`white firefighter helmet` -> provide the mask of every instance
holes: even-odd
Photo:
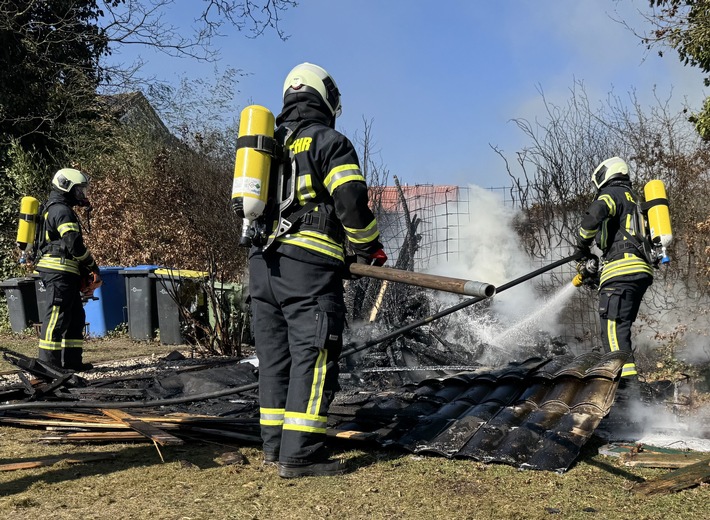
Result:
[[[332,77],[322,67],[306,62],[295,66],[288,74],[284,83],[283,92],[284,101],[288,91],[298,92],[312,89],[325,103],[334,117],[339,117],[341,110],[340,93],[336,84]]]
[[[604,161],[596,168],[592,174],[592,181],[598,190],[599,189],[612,179],[623,178],[629,179],[629,171],[627,163],[619,157],[613,157]]]
[[[63,168],[56,172],[52,180],[52,186],[61,192],[73,195],[80,204],[86,201],[87,197],[87,190],[89,182],[89,177],[79,170],[71,168]]]

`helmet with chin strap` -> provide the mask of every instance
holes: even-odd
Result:
[[[283,99],[286,100],[286,96],[291,93],[308,92],[316,94],[325,104],[334,118],[339,116],[341,112],[341,108],[340,93],[336,84],[332,77],[322,67],[309,63],[305,62],[294,67],[287,76],[283,88]]]
[[[592,174],[592,181],[598,190],[599,189],[613,179],[629,179],[629,171],[627,163],[622,159],[618,157],[613,157],[604,161],[596,168]]]

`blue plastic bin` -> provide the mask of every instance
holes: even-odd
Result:
[[[120,271],[125,283],[129,336],[134,340],[141,341],[152,340],[155,336],[155,332],[159,325],[158,320],[155,280],[150,278],[150,274],[160,267],[156,265],[139,265],[132,267],[127,267]]]
[[[126,323],[126,317],[124,311],[126,304],[126,290],[124,280],[120,273],[125,267],[99,267],[99,272],[103,282],[102,286],[94,291],[94,295],[99,300],[89,300],[84,306],[86,317],[88,335],[94,337],[102,337],[122,323]]]

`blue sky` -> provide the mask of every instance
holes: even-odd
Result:
[[[544,118],[540,88],[550,102],[564,104],[575,81],[583,81],[591,102],[602,102],[611,90],[625,100],[632,89],[643,103],[652,103],[654,86],[662,97],[670,95],[678,108],[686,101],[698,109],[704,96],[700,71],[680,65],[675,51],[667,50],[663,59],[646,50],[630,31],[610,18],[621,18],[642,31],[649,27],[638,11],[648,12],[647,0],[504,0],[494,1],[442,0],[433,3],[420,0],[302,0],[297,7],[282,14],[282,29],[290,36],[284,43],[273,31],[253,40],[234,30],[216,43],[222,57],[218,67],[235,67],[248,74],[240,79],[235,102],[240,108],[255,102],[279,113],[283,78],[293,66],[305,60],[323,66],[333,75],[342,93],[343,113],[336,126],[351,138],[363,129],[363,119],[373,120],[372,135],[382,163],[404,183],[465,184],[493,187],[510,185],[502,161],[489,145],[499,146],[512,161],[515,152],[527,144],[512,118]],[[141,52],[148,73],[175,83],[182,77],[208,77],[214,75],[214,65]],[[176,0],[176,8],[167,14],[170,22],[189,30],[202,2]],[[118,60],[130,59],[131,54],[115,55]]]

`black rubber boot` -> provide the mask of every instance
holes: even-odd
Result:
[[[40,348],[38,354],[38,358],[41,362],[49,364],[57,368],[62,369],[62,350],[51,350]]]
[[[278,463],[279,457],[278,453],[272,453],[264,452],[263,465],[275,465]]]
[[[304,465],[296,465],[278,464],[279,476],[283,478],[295,478],[311,476],[335,476],[347,473],[349,469],[347,463],[342,460],[327,459],[326,461]]]
[[[63,348],[63,368],[77,372],[81,372],[89,370],[93,368],[93,364],[82,362],[83,348],[72,347],[72,348]]]

